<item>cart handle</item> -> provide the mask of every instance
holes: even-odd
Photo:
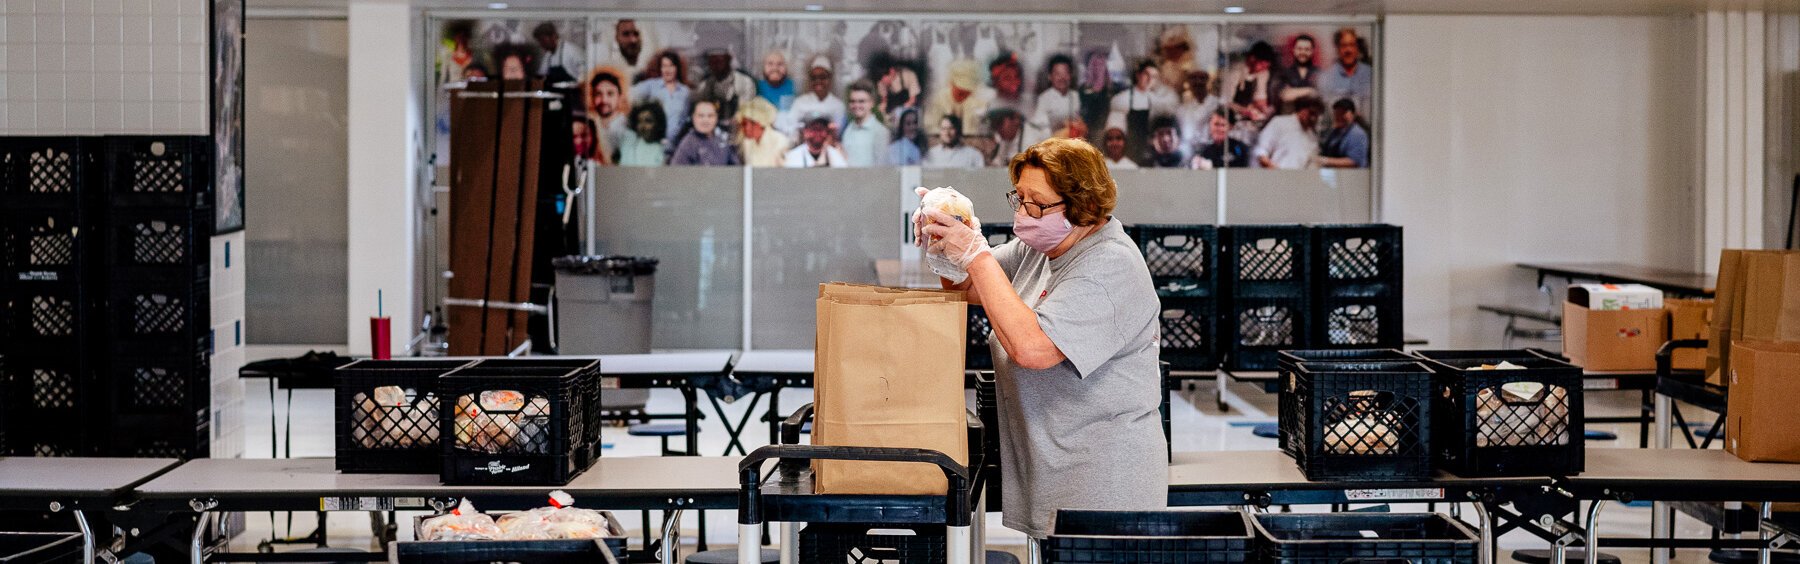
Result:
[[[761,494],[760,489],[762,464],[769,460],[826,460],[932,463],[944,471],[948,482],[946,506],[947,525],[954,527],[968,526],[971,518],[969,493],[970,485],[968,469],[940,451],[925,449],[903,448],[795,445],[768,445],[752,451],[740,464],[739,523],[745,525],[756,525],[762,522]]]
[[[1663,344],[1655,353],[1656,371],[1658,377],[1672,375],[1672,354],[1679,349],[1697,349],[1709,347],[1709,341],[1702,339],[1679,339],[1669,341]]]
[[[814,413],[814,404],[809,403],[800,407],[780,424],[780,444],[789,445],[799,444],[799,436],[806,422],[812,420]]]

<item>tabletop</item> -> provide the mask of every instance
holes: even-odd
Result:
[[[1519,267],[1553,275],[1610,282],[1638,283],[1669,291],[1693,295],[1711,295],[1715,278],[1706,274],[1681,270],[1620,263],[1567,263],[1533,262],[1517,264]]]
[[[46,501],[108,503],[115,497],[179,464],[180,460],[159,458],[66,458],[0,457],[0,503],[11,501],[30,503],[34,507]]]
[[[1462,487],[1486,487],[1521,486],[1552,483],[1548,477],[1465,478],[1441,472],[1429,479],[1394,482],[1337,482],[1308,480],[1290,456],[1274,449],[1253,451],[1175,452],[1170,468],[1169,487],[1173,491],[1312,490],[1437,488],[1452,484]]]
[[[288,498],[303,501],[327,497],[434,498],[459,497],[503,497],[537,501],[551,490],[564,490],[585,506],[606,509],[621,509],[611,504],[622,498],[707,498],[717,505],[728,502],[734,506],[738,485],[737,465],[741,457],[604,457],[565,486],[442,486],[436,474],[353,474],[336,472],[334,458],[267,459],[204,459],[191,461],[137,488],[139,498],[183,501],[197,497],[222,500]]]
[[[1800,501],[1800,464],[1758,463],[1745,462],[1722,450],[1671,449],[1622,449],[1588,448],[1584,473],[1566,479],[1568,486],[1584,494],[1629,492],[1634,499],[1676,501]]]
[[[750,350],[741,352],[734,367],[734,372],[749,374],[812,374],[814,369],[814,350]]]
[[[600,355],[602,376],[637,375],[710,374],[723,374],[731,364],[732,352],[721,351],[717,352],[697,352]]]

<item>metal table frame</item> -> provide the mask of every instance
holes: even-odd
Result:
[[[332,459],[215,459],[191,461],[137,487],[133,504],[138,511],[175,515],[192,514],[198,523],[190,543],[190,561],[200,564],[209,555],[202,536],[218,513],[270,511],[386,511],[400,510],[445,511],[460,498],[468,498],[485,510],[519,510],[542,506],[547,492],[558,488],[568,492],[583,506],[611,510],[666,510],[662,541],[664,562],[673,562],[682,510],[737,508],[737,457],[641,457],[637,458],[605,458],[565,486],[444,486],[431,474],[339,474]],[[220,553],[216,555],[232,561],[279,560],[281,556]],[[305,554],[307,560],[332,559],[330,554]],[[378,552],[349,556],[366,562]]]
[[[0,509],[60,512],[71,511],[83,540],[82,561],[87,564],[95,562],[100,543],[87,518],[89,511],[109,511],[129,496],[132,489],[178,466],[181,461],[173,459],[67,458],[0,457]]]

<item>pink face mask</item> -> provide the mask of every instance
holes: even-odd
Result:
[[[1045,254],[1056,248],[1073,232],[1073,226],[1066,218],[1061,209],[1044,214],[1042,218],[1033,218],[1026,214],[1023,205],[1015,214],[1013,229],[1015,235],[1027,246]]]

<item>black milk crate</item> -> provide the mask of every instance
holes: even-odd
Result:
[[[170,413],[143,415],[115,414],[108,430],[104,455],[113,457],[194,459],[210,457],[210,442],[211,428],[210,407],[203,404],[191,413]]]
[[[590,447],[584,427],[595,402],[588,402],[588,380],[598,379],[598,360],[587,359],[584,366],[574,368],[545,365],[542,359],[490,359],[450,372],[439,380],[447,409],[440,408],[440,431],[444,452],[441,480],[449,485],[564,485],[592,462],[584,459]]]
[[[342,473],[437,473],[442,471],[440,433],[440,376],[474,361],[409,359],[383,360],[363,359],[338,368],[334,374],[336,426],[336,467]]]
[[[1359,348],[1393,348],[1403,346],[1405,339],[1403,327],[1403,299],[1397,294],[1392,296],[1370,297],[1348,297],[1323,295],[1315,299],[1313,331],[1311,346],[1322,348],[1344,347]]]
[[[1322,224],[1313,226],[1312,270],[1320,296],[1341,297],[1388,297],[1398,300],[1402,294],[1403,270],[1402,233],[1400,226],[1380,224]]]
[[[992,333],[991,323],[981,306],[969,305],[967,311],[966,350],[965,367],[969,370],[989,370],[993,369],[992,351],[989,344],[989,339]]]
[[[489,564],[495,562],[529,562],[535,564],[613,564],[624,560],[618,549],[610,546],[610,540],[541,540],[537,541],[467,541],[439,542],[425,541],[395,542],[393,546],[393,562],[400,564]]]
[[[998,246],[1016,239],[1013,229],[1013,225],[1009,223],[985,223],[980,225],[980,230],[990,246]]]
[[[211,326],[209,281],[188,279],[180,275],[163,277],[149,276],[146,272],[133,279],[115,279],[110,282],[106,307],[110,328],[111,349],[118,354],[165,354],[177,350],[186,350],[196,342],[210,343]]]
[[[210,237],[213,231],[214,215],[211,209],[157,208],[123,208],[112,211],[106,221],[109,266],[115,270],[115,278],[130,280],[138,273],[149,272],[199,280],[208,279],[210,274]]]
[[[809,523],[799,533],[799,561],[807,563],[875,562],[928,563],[945,562],[947,549],[946,527],[942,525],[907,525],[839,523]]]
[[[1043,543],[1045,561],[1054,564],[1155,563],[1231,564],[1257,562],[1253,528],[1247,515],[1241,512],[1177,510],[1145,511],[1109,511],[1060,509],[1056,513],[1053,531]]]
[[[1345,562],[1402,561],[1414,564],[1474,564],[1480,549],[1480,540],[1476,533],[1460,522],[1439,514],[1328,513],[1324,514],[1281,513],[1255,515],[1254,522],[1268,561],[1273,564],[1341,564]]]
[[[1310,292],[1312,279],[1309,273],[1312,236],[1308,227],[1296,225],[1236,225],[1221,228],[1221,249],[1219,253],[1226,277],[1223,283],[1233,297],[1306,297]]]
[[[53,532],[2,532],[0,536],[0,564],[67,564],[81,561],[83,549],[82,536],[77,533]]]
[[[75,355],[85,354],[88,347],[99,339],[101,323],[94,294],[89,283],[62,281],[11,281],[0,285],[0,347],[0,355],[16,351],[66,351]]]
[[[1584,470],[1585,447],[1583,373],[1580,367],[1527,350],[1474,350],[1470,351],[1422,351],[1418,353],[1435,373],[1434,431],[1433,444],[1439,467],[1463,476],[1577,475]],[[1483,365],[1497,366],[1504,361],[1524,369],[1484,370]]]
[[[1291,455],[1310,481],[1397,481],[1429,478],[1431,472],[1432,372],[1419,362],[1302,362],[1280,381],[1280,394],[1293,397],[1282,400],[1279,421],[1284,451]]]
[[[1310,348],[1312,314],[1306,296],[1292,297],[1235,297],[1228,300],[1229,308],[1219,319],[1219,332],[1223,335],[1219,350],[1224,354],[1229,369],[1245,371],[1264,371],[1278,369],[1277,353],[1282,350]]]
[[[1419,360],[1415,356],[1398,349],[1370,349],[1332,349],[1286,350],[1279,351],[1277,355],[1277,371],[1283,389],[1287,388],[1286,383],[1295,378],[1300,362],[1413,362]],[[1288,404],[1296,398],[1293,394],[1281,393],[1278,397],[1278,413],[1288,412],[1298,408]],[[1278,441],[1282,450],[1292,456],[1294,453],[1288,449],[1287,431],[1285,427],[1278,426]]]
[[[585,415],[582,424],[582,443],[577,452],[582,469],[590,466],[599,456],[601,448],[601,430],[604,424],[601,396],[604,391],[602,375],[604,368],[596,358],[542,356],[485,359],[484,366],[493,367],[541,369],[546,368],[580,370],[581,412]]]
[[[27,281],[58,282],[68,284],[83,282],[93,262],[99,243],[92,230],[84,229],[87,217],[80,210],[14,208],[0,205],[0,256],[0,288],[11,282]]]
[[[1132,236],[1138,245],[1152,276],[1158,295],[1168,297],[1208,297],[1217,295],[1220,275],[1218,227],[1210,225],[1135,225]]]
[[[193,209],[209,207],[213,204],[213,141],[208,136],[113,136],[105,139],[106,200],[111,207],[167,207]]]
[[[1160,359],[1176,370],[1212,370],[1218,367],[1220,345],[1216,298],[1190,298],[1160,297],[1161,309],[1159,314],[1160,332]]]
[[[99,139],[90,137],[0,137],[0,208],[9,209],[40,207],[76,210],[93,199],[98,180],[104,176],[98,158]]]
[[[0,402],[5,404],[0,410],[4,412],[9,453],[21,456],[90,456],[98,453],[95,433],[91,423],[106,413],[101,390],[93,377],[100,359],[75,350],[49,351],[39,350],[8,351],[0,363]]]
[[[125,415],[192,414],[210,409],[211,378],[210,351],[202,340],[183,352],[149,356],[115,356],[109,359],[105,387],[110,390],[111,413]]]

